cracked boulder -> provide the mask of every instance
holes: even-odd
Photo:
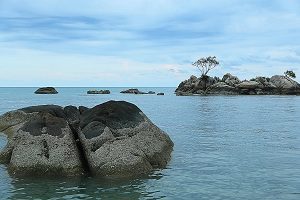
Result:
[[[73,134],[66,120],[60,117],[54,116],[54,112],[47,106],[37,111],[38,107],[32,107],[7,113],[0,117],[0,131],[5,133],[8,138],[8,142],[5,148],[0,153],[0,162],[8,164],[8,169],[12,174],[21,175],[54,175],[71,176],[83,173],[82,165],[76,145]]]
[[[110,101],[90,109],[82,115],[79,134],[79,137],[82,142],[84,151],[86,155],[89,165],[92,174],[103,176],[109,175],[124,176],[129,176],[148,173],[155,168],[164,168],[170,159],[170,155],[173,147],[173,144],[168,135],[161,130],[156,126],[144,115],[140,109],[131,103],[125,102]]]
[[[132,176],[150,173],[153,169],[165,167],[170,159],[170,156],[173,148],[173,144],[168,135],[156,126],[144,115],[140,109],[133,104],[122,101],[110,101],[91,108],[68,106],[64,108],[59,106],[53,105],[33,106],[6,113],[0,117],[0,132],[2,132],[8,137],[8,143],[0,152],[0,163],[7,164],[10,173],[18,175],[30,175],[47,176],[45,175],[74,176],[84,174],[90,174],[96,176]]]

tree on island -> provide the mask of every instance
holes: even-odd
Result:
[[[291,70],[286,70],[288,71],[284,72],[285,76],[288,77],[292,78],[296,78],[296,77],[295,73]]]
[[[200,70],[201,74],[200,80],[201,78],[204,82],[204,91],[206,90],[207,86],[208,76],[208,72],[219,65],[219,60],[218,62],[216,56],[210,56],[208,57],[204,57],[197,60],[196,62],[192,63],[192,65],[197,67]]]

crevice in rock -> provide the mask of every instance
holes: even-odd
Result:
[[[43,147],[43,154],[48,160],[49,158],[49,147],[46,140],[44,140],[42,141]]]
[[[81,163],[85,174],[89,176],[91,175],[91,166],[90,168],[88,160],[84,151],[84,148],[79,137],[79,133],[78,132],[79,128],[74,127],[77,125],[71,125],[69,126],[73,134],[78,151]]]

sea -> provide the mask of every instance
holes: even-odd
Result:
[[[205,199],[209,200],[228,199],[232,200],[239,199],[300,200],[300,96],[176,96],[174,92],[175,88],[138,88],[142,91],[164,92],[165,96],[123,94],[119,92],[127,88],[92,88],[57,88],[59,93],[55,95],[37,95],[33,92],[38,88],[0,88],[0,114],[27,106],[47,104],[54,104],[64,106],[71,105],[92,107],[110,100],[124,100],[136,104],[158,127],[167,132],[174,143],[174,148],[171,161],[165,169],[152,171],[148,176],[132,179],[104,178],[85,177],[67,178],[58,177],[49,178],[24,178],[9,176],[6,165],[0,165],[0,199],[117,199],[131,200],[140,199],[194,199],[198,200]],[[112,93],[108,95],[86,95],[88,89],[109,89]],[[7,138],[0,134],[0,149],[6,145]]]

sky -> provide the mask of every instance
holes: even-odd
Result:
[[[222,77],[227,71],[243,80],[259,76],[271,76],[277,74],[282,74],[287,70],[293,70],[299,76],[295,79],[300,82],[300,0],[143,0],[0,0],[0,68],[1,76],[0,87],[15,86],[75,86],[116,87],[120,86],[153,87],[175,87],[183,80],[188,78],[193,74],[199,77],[200,71],[190,64],[203,56],[216,56],[220,63],[218,67],[212,70],[209,75]]]

